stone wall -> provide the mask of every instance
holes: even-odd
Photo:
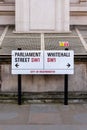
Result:
[[[25,92],[40,92],[57,91],[63,91],[64,89],[64,76],[62,75],[44,75],[46,76],[42,75],[43,76],[39,75],[23,75],[22,78],[22,91]],[[75,64],[75,71],[74,75],[69,75],[69,91],[75,92],[76,91],[87,91],[87,63],[85,62],[78,62],[76,63]],[[4,92],[8,92],[6,91],[13,92],[17,92],[17,77],[16,75],[12,75],[11,72],[11,66],[9,65],[1,65],[1,91]]]

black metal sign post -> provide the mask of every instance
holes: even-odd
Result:
[[[68,76],[69,75],[65,74],[64,81],[64,105],[68,105]]]
[[[19,73],[18,78],[18,105],[21,105],[21,75]]]
[[[18,74],[18,105],[21,105],[21,76],[22,75]],[[18,50],[21,50],[21,48],[18,48]]]
[[[68,105],[68,74],[65,74],[64,79],[64,105]],[[68,48],[65,48],[65,50],[68,50]]]

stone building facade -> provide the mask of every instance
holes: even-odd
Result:
[[[0,25],[10,25],[15,24],[15,31],[18,32],[23,32],[40,31],[45,31],[62,32],[68,32],[69,30],[69,25],[86,25],[87,23],[87,0],[47,0],[46,2],[43,0],[0,0]]]

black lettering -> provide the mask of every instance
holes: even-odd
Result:
[[[17,57],[40,57],[41,53],[39,52],[16,52],[15,55]]]
[[[15,58],[15,62],[29,62],[30,60],[30,58]]]
[[[53,56],[51,57],[55,56],[55,53],[47,53],[48,57],[50,57]]]
[[[15,58],[15,62],[17,62],[17,58]]]

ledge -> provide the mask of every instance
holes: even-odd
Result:
[[[22,92],[22,104],[25,103],[63,103],[64,101],[64,92]],[[82,103],[87,102],[87,92],[81,91],[76,91],[74,92],[70,92],[68,93],[68,97],[69,103],[80,103],[80,102]],[[0,102],[5,103],[5,102],[12,103],[17,103],[18,101],[18,95],[17,97],[18,93],[16,92],[0,92]]]

